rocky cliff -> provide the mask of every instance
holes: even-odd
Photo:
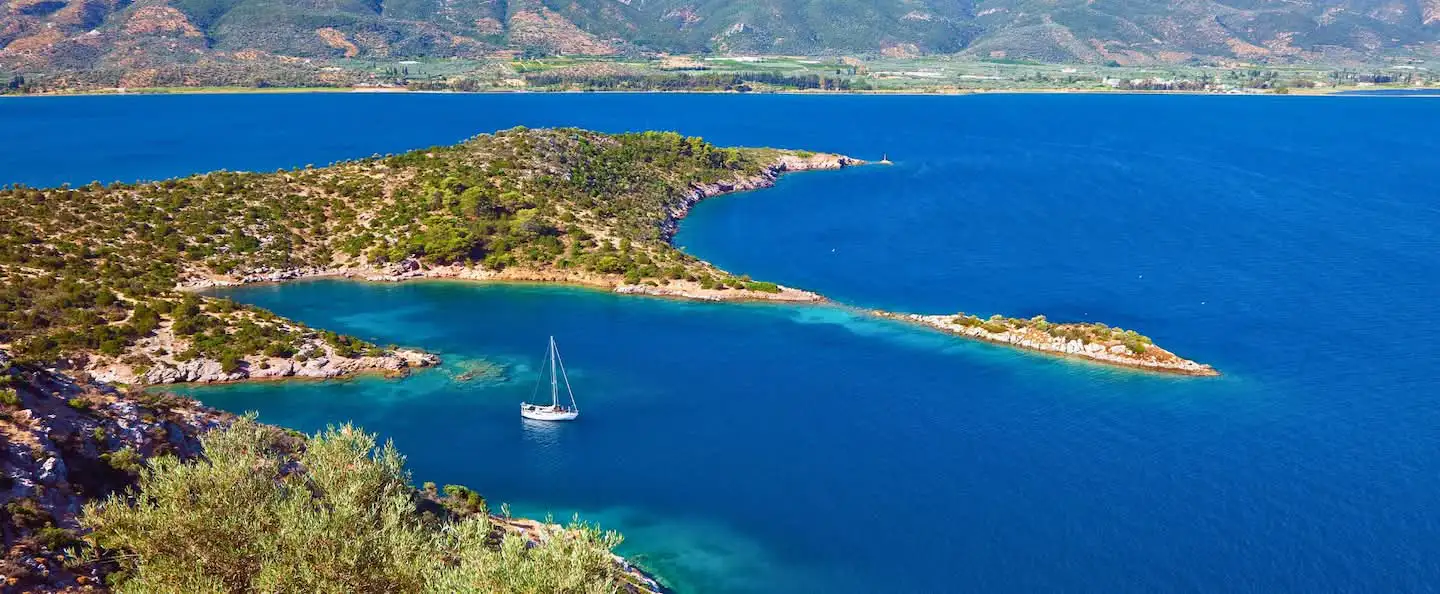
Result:
[[[781,153],[774,156],[771,162],[758,173],[718,182],[692,184],[691,191],[684,194],[680,200],[666,206],[666,216],[661,223],[664,241],[671,241],[678,230],[679,221],[685,217],[694,205],[705,199],[732,193],[749,191],[771,187],[783,173],[823,170],[834,170],[865,164],[865,161],[842,155],[826,153]]]
[[[204,407],[191,400],[167,395],[123,392],[105,384],[87,383],[49,370],[14,366],[7,353],[0,353],[0,433],[4,443],[0,458],[0,526],[6,553],[0,563],[4,592],[23,592],[95,587],[103,589],[105,564],[67,565],[60,551],[74,544],[79,535],[76,519],[84,503],[121,491],[132,484],[145,459],[166,453],[189,459],[200,454],[197,434],[233,419],[231,415]]]
[[[120,390],[108,384],[80,380],[53,370],[15,364],[6,351],[0,351],[0,478],[0,593],[43,592],[107,592],[107,576],[118,568],[112,561],[82,556],[87,546],[79,519],[84,504],[130,490],[149,458],[169,454],[188,460],[204,455],[199,437],[204,432],[236,422],[236,416],[205,407],[190,399],[162,393]],[[503,534],[517,534],[532,545],[566,536],[566,527],[527,519],[491,515],[497,543]],[[414,490],[416,504],[441,517],[462,513],[486,513],[454,504],[454,496],[427,488]],[[663,590],[653,579],[621,557],[612,556],[616,568],[624,577],[624,592],[644,594]],[[305,436],[279,428],[268,428],[291,455],[306,448]]]

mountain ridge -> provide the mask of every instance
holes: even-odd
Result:
[[[1301,62],[1364,61],[1395,54],[1435,57],[1440,36],[1440,0],[1168,0],[1158,4],[1136,0],[883,0],[871,3],[842,0],[497,0],[471,3],[445,0],[11,0],[0,12],[0,67],[14,72],[115,69],[127,75],[129,86],[163,83],[154,79],[165,66],[243,71],[263,64],[265,69],[316,77],[317,62],[348,59],[441,58],[498,59],[524,55],[729,54],[904,57],[947,53],[982,59],[1017,59],[1064,63],[1184,63],[1221,60]]]

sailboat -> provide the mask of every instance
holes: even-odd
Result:
[[[521,414],[523,418],[542,421],[570,421],[576,419],[580,413],[563,367],[554,338],[550,336],[547,356],[550,373],[552,402],[548,405],[521,402]],[[563,379],[569,399],[569,405],[562,404],[558,397],[559,379]],[[537,393],[540,379],[537,378],[536,389]]]

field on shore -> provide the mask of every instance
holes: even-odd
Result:
[[[1422,88],[1440,86],[1440,61],[1400,60],[1372,65],[1176,64],[1050,64],[1023,60],[958,58],[953,56],[889,57],[716,56],[659,56],[643,57],[558,56],[481,59],[434,58],[342,59],[327,68],[347,74],[311,87],[279,86],[272,87],[222,86],[115,88],[46,87],[43,74],[38,85],[10,90],[34,93],[224,93],[247,92],[280,93],[340,90],[515,91],[527,90],[550,91],[624,90],[629,91],[732,91],[721,84],[675,86],[674,81],[681,78],[734,77],[745,80],[744,92],[836,92],[808,88],[803,80],[817,78],[845,84],[841,91],[872,93],[1065,92],[1143,91],[1313,94],[1389,88]],[[608,80],[627,79],[625,86],[609,86]],[[0,72],[0,79],[21,74]]]

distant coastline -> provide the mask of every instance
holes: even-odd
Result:
[[[1288,89],[1283,93],[1257,89],[1228,93],[1198,90],[1166,90],[1044,87],[1024,88],[951,88],[943,87],[903,89],[831,90],[799,89],[775,89],[744,91],[710,90],[640,90],[495,88],[470,91],[450,90],[413,90],[403,87],[366,87],[348,86],[326,87],[167,87],[86,89],[22,94],[0,94],[0,98],[19,98],[95,96],[216,95],[350,94],[387,94],[498,95],[531,94],[668,94],[686,95],[705,94],[730,95],[842,95],[865,96],[951,96],[1025,94],[1148,95],[1251,96],[1367,96],[1416,94],[1426,96],[1440,92],[1438,87],[1367,87],[1353,86],[1304,89],[1300,88]]]

